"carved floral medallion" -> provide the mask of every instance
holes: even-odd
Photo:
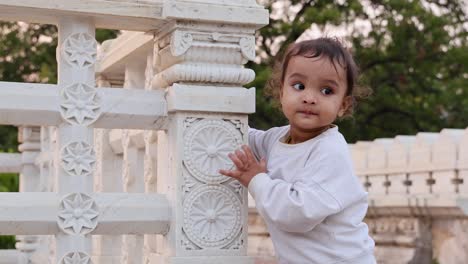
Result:
[[[97,43],[94,37],[86,33],[75,33],[66,38],[62,45],[62,56],[69,64],[73,66],[82,68],[92,66],[96,62],[97,52]]]
[[[76,83],[62,89],[61,94],[60,112],[63,119],[67,121],[68,123],[76,125],[88,125],[94,122],[98,118],[101,113],[101,100],[95,88],[82,83]]]
[[[71,175],[76,176],[85,176],[91,174],[93,170],[95,162],[96,162],[95,153],[92,146],[91,146],[85,142],[73,142],[63,147],[61,155],[62,166],[65,171]]]
[[[189,193],[184,202],[184,221],[183,228],[187,236],[192,242],[201,247],[212,247],[220,248],[227,245],[233,241],[241,231],[242,224],[241,219],[241,205],[240,201],[235,194],[226,187],[219,185],[202,185]]]
[[[94,230],[97,225],[97,218],[99,214],[97,206],[93,199],[89,196],[85,194],[81,193],[72,193],[63,198],[59,205],[58,224],[62,231],[68,234],[85,234],[89,233]]]
[[[90,256],[83,252],[71,252],[67,254],[66,254],[59,263],[62,264],[92,264],[92,262]]]
[[[239,148],[243,142],[241,133],[233,124],[222,120],[212,120],[206,119],[196,123],[189,127],[185,138],[184,163],[191,174],[199,180],[206,183],[222,183],[230,178],[222,175],[218,172],[221,169],[229,169],[233,167],[232,161],[227,157],[228,153],[232,152]]]

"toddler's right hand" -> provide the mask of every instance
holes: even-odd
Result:
[[[228,156],[233,162],[236,167],[236,170],[220,170],[219,172],[223,175],[237,179],[243,186],[248,187],[250,182],[253,177],[260,173],[266,172],[266,160],[262,158],[259,163],[255,157],[251,149],[247,145],[243,145],[242,148],[243,152],[240,150],[236,150],[234,154],[232,153],[228,154]]]

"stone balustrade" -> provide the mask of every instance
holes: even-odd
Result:
[[[43,84],[0,82],[0,124],[16,125],[22,129],[20,142],[21,164],[18,168],[17,156],[1,156],[3,171],[20,171],[20,193],[0,193],[0,224],[0,235],[18,234],[17,251],[0,251],[0,259],[18,258],[17,263],[200,263],[253,263],[253,258],[247,256],[247,192],[238,182],[218,174],[219,169],[233,166],[224,156],[247,141],[247,115],[255,110],[255,90],[241,87],[254,79],[255,73],[243,65],[255,57],[255,31],[268,23],[268,11],[253,0],[226,1],[222,0],[160,1],[45,0],[40,2],[27,0],[0,0],[1,20],[55,24],[58,28],[58,84]],[[134,30],[140,32],[127,32],[116,40],[99,45],[94,37],[96,28]]]
[[[444,129],[439,133],[427,133],[421,132],[414,136],[400,136],[390,139],[377,139],[371,142],[358,142],[349,146],[355,165],[356,173],[360,178],[369,193],[370,197],[377,196],[408,195],[419,197],[435,195],[448,195],[452,196],[467,193],[468,189],[468,144],[468,129]]]

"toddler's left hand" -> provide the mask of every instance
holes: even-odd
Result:
[[[266,171],[266,161],[262,158],[260,162],[256,159],[251,150],[247,145],[243,145],[242,147],[243,153],[241,150],[237,150],[233,153],[228,154],[228,156],[233,162],[236,168],[237,169],[231,170],[220,170],[219,172],[223,175],[237,179],[243,186],[248,187],[249,184],[252,178],[258,174]]]

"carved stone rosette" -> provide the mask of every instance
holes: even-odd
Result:
[[[69,174],[73,176],[85,176],[91,174],[93,170],[96,160],[95,153],[92,147],[88,143],[79,141],[81,142],[74,142],[70,143],[63,147],[61,154],[62,161],[61,159],[63,169]]]
[[[97,206],[93,198],[85,194],[81,193],[73,193],[68,195],[63,198],[59,205],[58,224],[62,231],[68,234],[75,235],[82,235],[87,234],[94,230],[97,225],[97,220],[99,213]]]
[[[241,204],[238,197],[232,193],[232,191],[221,185],[202,185],[191,192],[186,198],[184,205],[184,223],[183,227],[185,232],[190,240],[200,247],[205,248],[220,248],[227,245],[233,241],[239,233],[242,227],[241,218]]]
[[[231,169],[233,165],[232,161],[226,156],[238,148],[243,142],[241,133],[231,124],[222,120],[212,120],[206,119],[193,124],[188,130],[185,137],[184,162],[190,174],[202,182],[210,184],[226,182],[229,178],[222,175],[218,172],[221,169]]]
[[[91,260],[90,256],[83,252],[70,252],[63,257],[59,263],[62,264],[92,264],[93,262]]]
[[[75,84],[62,88],[61,93],[60,112],[63,119],[73,125],[82,125],[87,126],[94,122],[101,115],[101,100],[95,88],[82,83],[75,83]]]
[[[61,52],[63,57],[71,66],[76,67],[82,68],[89,67],[95,64],[97,55],[97,43],[94,37],[86,33],[75,33],[66,38],[62,46]]]

